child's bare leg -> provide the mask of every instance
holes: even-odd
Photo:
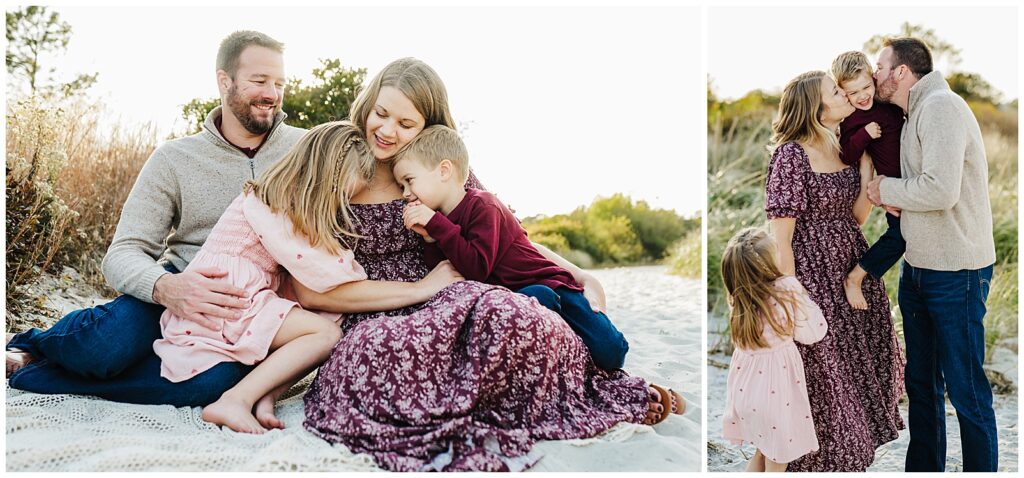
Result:
[[[295,307],[287,314],[281,327],[273,339],[268,357],[236,385],[224,393],[218,401],[204,408],[202,416],[205,421],[228,427],[235,431],[260,434],[266,431],[252,413],[255,402],[279,387],[293,383],[327,359],[341,336],[340,328],[333,322],[316,314]]]
[[[765,458],[758,448],[748,463],[748,465],[745,471],[748,472],[765,472]]]
[[[284,424],[278,419],[274,413],[274,408],[278,397],[294,385],[296,381],[291,381],[276,388],[258,400],[254,409],[254,414],[258,422],[264,427],[269,429],[272,428],[285,429]]]
[[[764,457],[765,467],[764,471],[769,472],[786,472],[787,467],[788,463],[778,463]]]
[[[868,305],[862,291],[862,282],[868,273],[858,264],[848,275],[845,280],[844,285],[845,293],[848,301],[852,308],[859,310],[866,310]]]

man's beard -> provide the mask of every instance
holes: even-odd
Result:
[[[237,86],[233,84],[228,91],[228,106],[232,112],[246,130],[255,135],[261,135],[268,132],[273,125],[274,116],[272,115],[269,120],[264,121],[253,117],[251,107],[255,105],[273,105],[271,103],[260,101],[246,102],[237,92]],[[277,112],[275,107],[274,113]]]
[[[898,89],[898,85],[892,75],[891,72],[883,81],[876,85],[876,98],[884,102],[891,103],[892,98]]]

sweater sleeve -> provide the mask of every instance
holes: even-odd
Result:
[[[130,295],[146,302],[153,303],[152,295],[154,286],[159,277],[168,273],[157,261],[165,249],[165,242],[179,216],[181,203],[180,190],[170,165],[157,149],[149,158],[140,172],[125,203],[112,241],[102,262],[102,271],[109,285],[122,294]]]
[[[367,279],[367,275],[361,265],[356,262],[351,251],[343,250],[340,255],[332,254],[323,246],[314,247],[308,237],[295,231],[292,223],[285,214],[274,212],[254,195],[249,194],[243,202],[243,210],[246,220],[258,236],[260,241],[275,260],[289,272],[294,279],[310,289],[322,294],[344,283]]]
[[[449,261],[466,279],[482,282],[490,276],[497,262],[499,250],[499,242],[504,218],[496,206],[488,204],[477,208],[466,215],[470,222],[462,226],[453,223],[445,216],[437,212],[425,226],[429,234],[436,240],[439,247]]]
[[[961,119],[962,114],[950,98],[944,97],[933,100],[922,106],[922,110],[917,119],[920,123],[917,129],[922,152],[922,173],[911,178],[886,178],[880,184],[881,199],[883,203],[908,211],[921,212],[949,210],[959,201],[968,135]]]
[[[854,166],[858,164],[868,145],[872,139],[863,126],[856,131],[849,135],[842,135],[840,138],[842,159],[845,164]]]

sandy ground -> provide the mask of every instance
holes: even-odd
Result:
[[[276,408],[287,429],[260,436],[242,435],[216,428],[200,420],[201,409],[119,404],[89,397],[25,393],[8,387],[6,395],[6,467],[8,471],[159,471],[163,470],[248,471],[379,471],[366,455],[353,455],[340,445],[332,446],[301,429],[303,417],[301,394],[282,400]],[[663,267],[641,267],[594,271],[608,292],[609,315],[631,343],[625,367],[631,373],[681,391],[688,403],[687,412],[653,427],[622,423],[595,439],[539,442],[533,451],[544,456],[530,471],[696,471],[700,469],[701,423],[700,394],[701,282],[666,275]],[[72,273],[66,279],[50,279],[40,291],[50,306],[65,311],[103,301],[87,290],[70,286],[76,282]]]
[[[999,445],[999,472],[1014,472],[1018,470],[1018,441],[1017,348],[1015,340],[1000,343],[993,352],[992,363],[985,367],[1000,374],[1006,386],[999,390],[994,399]],[[709,355],[707,368],[708,378],[708,471],[743,471],[754,450],[751,445],[735,446],[722,439],[722,417],[725,404],[725,390],[728,373],[726,368],[732,357],[719,353]],[[902,472],[910,433],[905,429],[900,432],[898,439],[879,447],[876,451],[874,464],[867,471],[887,471]],[[946,471],[962,471],[962,444],[955,411],[947,399],[946,408],[947,448]],[[709,318],[708,338],[709,350],[714,348],[721,336],[714,332],[724,327],[722,317]],[[900,404],[901,413],[905,421],[907,417],[907,401],[905,397]]]

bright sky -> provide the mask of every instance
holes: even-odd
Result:
[[[813,70],[827,70],[836,56],[845,51],[862,49],[864,42],[875,34],[897,34],[903,21],[935,30],[936,35],[962,50],[959,70],[979,74],[1003,94],[1006,101],[1018,97],[1018,15],[1016,7],[911,7],[863,5],[858,7],[742,8],[710,8],[708,16],[708,71],[715,93],[722,98],[735,99],[754,89],[781,90],[785,83],[802,72]],[[937,68],[944,72],[950,70],[946,63],[937,63]],[[877,58],[868,55],[873,64]]]
[[[518,216],[565,213],[600,196],[620,192],[690,217],[704,205],[706,186],[703,145],[704,78],[701,69],[701,18],[699,8],[643,8],[299,7],[161,8],[60,6],[55,8],[74,30],[67,53],[53,61],[61,73],[100,72],[95,92],[103,96],[113,112],[130,122],[152,121],[161,128],[161,137],[184,128],[179,106],[196,97],[216,97],[214,65],[218,42],[231,32],[242,28],[262,31],[285,43],[286,73],[307,80],[321,58],[340,58],[344,66],[368,68],[367,80],[393,59],[412,55],[430,64],[446,83],[455,120],[470,124],[465,137],[473,166],[484,184],[517,210]]]

